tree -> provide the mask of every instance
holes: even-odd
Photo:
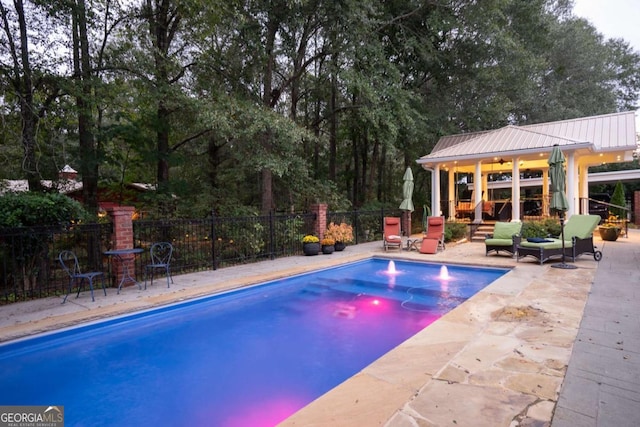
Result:
[[[67,163],[78,165],[84,180],[88,205],[96,206],[97,183],[114,187],[131,181],[158,184],[157,206],[178,196],[184,206],[239,212],[304,209],[311,201],[331,200],[332,207],[398,205],[403,172],[443,135],[612,112],[635,107],[640,91],[640,59],[623,40],[605,40],[590,24],[572,15],[570,0],[489,0],[480,2],[395,0],[391,2],[310,0],[304,2],[253,0],[143,0],[134,4],[103,0],[14,1],[24,3],[29,65],[26,69],[20,56],[20,14],[3,1],[3,30],[14,36],[0,39],[0,82],[3,94],[0,160],[13,165],[2,169],[9,176],[27,157],[34,158],[41,178]],[[416,205],[427,195],[428,174],[415,174]],[[35,150],[21,152],[10,132],[20,132],[20,143]],[[31,74],[32,90],[26,90],[24,76]],[[33,139],[29,133],[29,121],[37,120]],[[31,94],[33,107],[19,103]],[[46,32],[35,31],[39,22]]]
[[[619,219],[626,219],[626,209],[624,209],[626,206],[626,202],[624,186],[622,182],[618,181],[616,184],[614,191],[611,198],[611,204],[616,206],[610,207],[610,214],[614,215]]]
[[[0,1],[0,13],[7,42],[2,45],[10,62],[5,66],[0,67],[0,71],[10,84],[10,91],[19,104],[21,123],[21,136],[23,151],[22,168],[26,174],[30,191],[41,191],[43,188],[40,182],[41,178],[38,166],[36,132],[39,120],[44,114],[57,95],[57,88],[52,86],[47,94],[47,82],[49,78],[45,69],[34,70],[31,59],[30,46],[35,41],[30,38],[30,34],[35,29],[29,27],[28,17],[23,0],[14,0],[13,16],[4,3]],[[42,91],[42,102],[38,103],[35,98],[37,91]],[[30,10],[31,16],[35,16],[34,11]]]
[[[98,163],[96,144],[94,134],[95,130],[94,111],[94,71],[92,67],[87,26],[87,13],[85,0],[73,0],[71,12],[73,51],[73,67],[74,75],[78,83],[75,92],[75,96],[78,118],[78,130],[81,162],[80,167],[83,184],[83,195],[85,204],[90,211],[97,215],[98,205],[97,193],[98,189]]]

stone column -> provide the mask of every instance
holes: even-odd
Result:
[[[634,222],[636,225],[640,225],[640,191],[634,191]]]

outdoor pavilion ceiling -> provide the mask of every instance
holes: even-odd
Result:
[[[519,170],[543,170],[548,168],[547,160],[554,145],[559,145],[563,151],[573,154],[579,165],[585,167],[633,160],[633,153],[637,148],[635,128],[635,111],[626,112],[555,122],[523,126],[508,126],[496,130],[443,137],[431,153],[417,160],[426,170],[438,166],[440,170],[448,171],[452,169],[457,173],[474,173],[476,166],[480,161],[482,173],[504,173],[513,171],[513,161],[517,158]]]
[[[595,153],[588,150],[576,150],[579,156],[581,165],[594,166],[610,163],[615,163],[634,160],[627,155],[621,154],[619,152]],[[516,156],[512,157],[497,153],[492,157],[485,157],[481,158],[481,169],[482,173],[511,173],[513,169],[512,161]],[[519,170],[543,170],[548,169],[548,165],[547,161],[550,154],[550,150],[537,153],[524,153],[518,156]],[[439,162],[440,170],[447,171],[452,169],[457,173],[474,173],[476,164],[479,159],[463,159],[440,163]],[[435,164],[424,164],[430,169]]]

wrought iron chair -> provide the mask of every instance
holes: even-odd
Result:
[[[174,283],[170,273],[170,266],[173,250],[172,244],[168,242],[159,242],[153,244],[150,249],[151,264],[145,265],[145,290],[147,285],[147,275],[149,271],[151,274],[151,285],[153,285],[154,272],[159,269],[164,270],[167,280],[167,287],[170,287],[170,283]]]
[[[78,285],[77,299],[85,280],[88,280],[91,294],[92,301],[95,301],[93,290],[93,282],[96,277],[101,277],[103,290],[106,296],[106,291],[104,277],[104,273],[99,271],[82,273],[80,269],[78,259],[74,252],[67,250],[60,252],[58,258],[60,263],[65,272],[69,275],[69,286],[68,291],[64,298],[62,303],[64,304],[68,296],[71,292],[74,282]]]

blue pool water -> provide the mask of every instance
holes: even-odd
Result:
[[[395,261],[395,272],[389,260],[373,259],[271,282],[237,291],[0,345],[0,405],[64,405],[66,426],[273,426],[348,378],[504,274],[507,270],[447,266],[449,277],[444,279],[441,266],[416,262]]]

